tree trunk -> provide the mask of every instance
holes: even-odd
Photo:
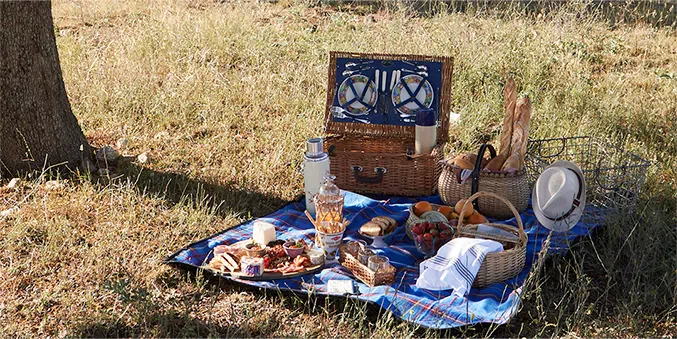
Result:
[[[50,1],[10,1],[0,0],[0,167],[0,172],[7,172],[11,175],[32,170],[55,165],[73,170],[77,168],[85,168],[91,157],[91,150],[74,115],[71,110],[61,72],[54,30]]]

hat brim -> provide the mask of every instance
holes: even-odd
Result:
[[[560,160],[553,163],[549,166],[547,168],[555,167],[568,168],[576,172],[582,180],[582,189],[579,206],[572,214],[563,220],[557,221],[552,220],[545,216],[539,206],[536,190],[539,177],[534,185],[532,192],[532,206],[536,217],[540,224],[553,231],[561,232],[568,231],[576,225],[584,213],[586,201],[586,190],[587,188],[584,175],[581,169],[574,162]]]

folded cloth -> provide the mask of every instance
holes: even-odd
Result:
[[[498,242],[491,240],[468,238],[456,238],[441,247],[435,256],[420,263],[420,275],[415,284],[419,288],[434,290],[443,290],[452,289],[454,294],[462,297],[466,295],[470,289],[477,273],[487,253],[503,251],[502,245]]]

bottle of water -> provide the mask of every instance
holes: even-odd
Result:
[[[306,209],[314,218],[316,211],[314,198],[323,182],[323,178],[330,174],[330,162],[328,154],[323,151],[323,140],[320,138],[312,138],[306,141],[307,150],[304,155],[303,171],[304,179]]]

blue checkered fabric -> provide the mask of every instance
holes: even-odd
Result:
[[[405,232],[404,227],[398,227],[396,231],[384,238],[389,248],[377,249],[376,253],[388,256],[397,270],[393,285],[370,287],[362,283],[338,263],[328,263],[322,271],[289,279],[269,281],[250,281],[223,276],[239,283],[259,287],[295,291],[307,296],[310,292],[328,295],[327,284],[330,279],[354,279],[360,293],[350,297],[371,302],[391,312],[398,318],[429,328],[442,329],[480,323],[506,323],[517,311],[525,280],[538,256],[550,231],[539,225],[530,206],[521,216],[528,239],[525,267],[517,277],[479,289],[474,288],[464,297],[459,297],[447,291],[433,291],[417,288],[415,284],[419,271],[419,263],[423,258]],[[408,207],[417,201],[424,200],[434,203],[440,203],[439,196],[416,198],[393,197],[387,200],[376,200],[345,191],[344,216],[351,221],[344,235],[345,240],[367,240],[358,233],[359,227],[373,217],[383,215],[396,219],[403,226],[409,216]],[[252,220],[187,246],[168,257],[164,262],[170,264],[182,264],[195,267],[203,266],[211,260],[213,247],[222,244],[231,244],[251,237],[253,224]],[[304,214],[305,207],[303,202],[294,202],[259,220],[275,225],[278,239],[303,238],[310,244],[314,239],[315,232],[313,226]],[[567,233],[552,233],[547,254],[564,254],[577,238],[587,235],[602,224],[584,224],[580,222]],[[503,223],[517,226],[514,218]]]

